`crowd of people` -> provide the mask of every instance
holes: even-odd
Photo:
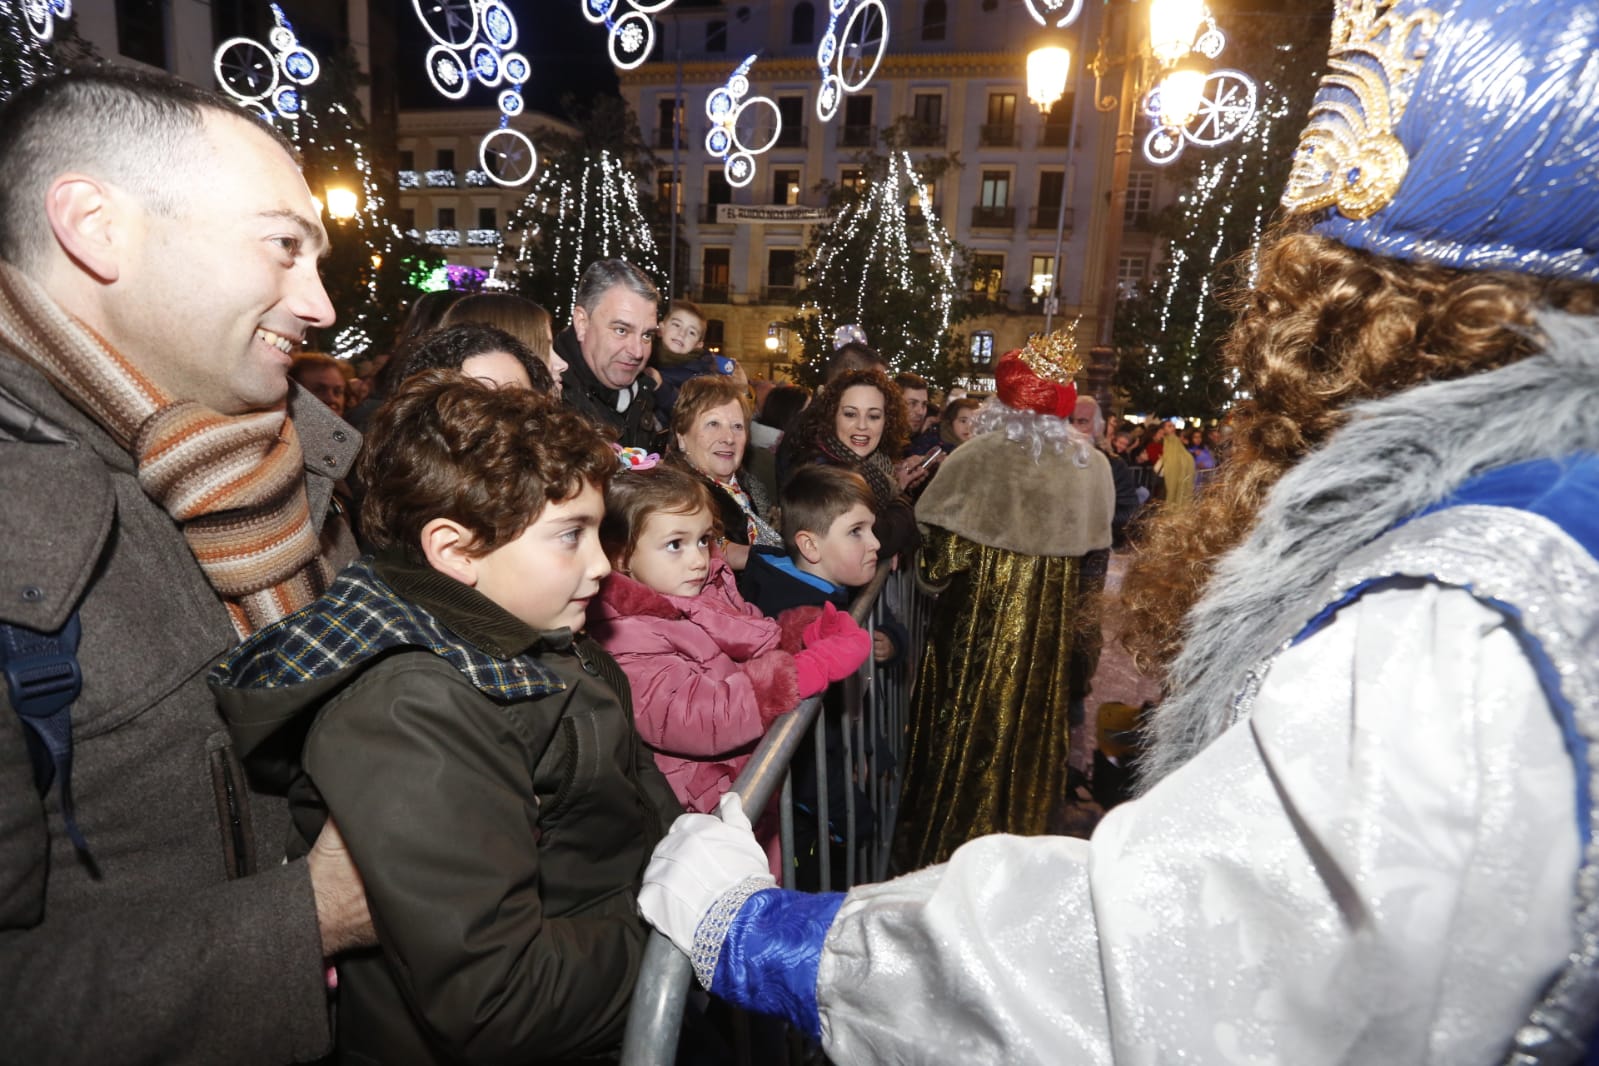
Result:
[[[996,360],[992,396],[936,391],[854,336],[832,351],[818,389],[749,381],[736,361],[704,349],[706,315],[621,259],[588,265],[563,330],[548,309],[505,292],[420,297],[392,355],[360,365],[296,349],[334,316],[317,271],[329,238],[287,143],[222,100],[176,80],[111,70],[58,75],[19,92],[0,117],[0,532],[0,1004],[9,1054],[28,1062],[577,1062],[615,1057],[652,926],[683,950],[716,1000],[786,1020],[836,1062],[1579,1061],[1599,1026],[1599,929],[1590,745],[1599,743],[1599,420],[1599,180],[1592,172],[1599,32],[1582,3],[1527,0],[1525,18],[1493,20],[1487,0],[1340,6],[1333,60],[1285,198],[1288,221],[1263,248],[1225,355],[1251,397],[1219,425],[1121,419],[1074,385],[1082,364],[1070,333],[1041,336]],[[909,661],[915,675],[889,881],[828,893],[808,865],[787,891],[774,810],[744,811],[734,784],[762,735],[809,695],[835,714],[841,681]],[[1052,834],[1099,660],[1105,583],[1118,548],[1136,557],[1123,589],[1130,649],[1165,685],[1143,724],[1137,797],[1109,812],[1090,840]],[[869,635],[845,609],[882,566],[899,568],[934,596],[921,655],[892,620]],[[1347,134],[1358,116],[1391,124],[1380,149]],[[683,1061],[719,1061],[692,1023]],[[1506,50],[1537,60],[1507,76]]]

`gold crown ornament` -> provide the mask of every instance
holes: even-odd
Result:
[[[1395,0],[1338,0],[1333,23],[1329,67],[1298,148],[1282,204],[1291,213],[1313,212],[1333,205],[1344,217],[1358,221],[1369,218],[1393,199],[1408,169],[1409,154],[1393,132],[1405,112],[1439,20],[1439,14],[1422,7],[1403,17],[1395,9]],[[1356,101],[1352,106],[1337,89],[1351,93]]]
[[[1070,326],[1048,334],[1033,337],[1019,353],[1020,360],[1038,377],[1062,386],[1072,385],[1075,377],[1082,370],[1083,361],[1078,349],[1075,332],[1076,322]]]

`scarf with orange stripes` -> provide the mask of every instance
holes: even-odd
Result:
[[[60,307],[33,282],[13,268],[0,263],[0,340],[10,352],[48,377],[59,392],[103,428],[134,457],[139,485],[177,521],[204,574],[224,603],[241,638],[311,603],[330,585],[335,569],[325,556],[310,517],[299,440],[284,407],[227,417],[192,401],[172,399],[87,326]]]

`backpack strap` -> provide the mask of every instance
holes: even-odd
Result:
[[[82,675],[76,655],[82,628],[75,610],[59,630],[45,634],[17,624],[0,623],[0,669],[4,674],[12,706],[23,726],[36,786],[41,796],[47,795],[53,783],[59,781],[61,809],[68,835],[77,851],[87,853],[88,847],[75,818],[70,786],[72,750],[71,707],[82,690]]]

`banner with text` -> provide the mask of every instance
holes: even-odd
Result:
[[[827,208],[800,205],[745,205],[721,204],[717,207],[717,223],[770,223],[815,224],[832,222],[833,215]]]

